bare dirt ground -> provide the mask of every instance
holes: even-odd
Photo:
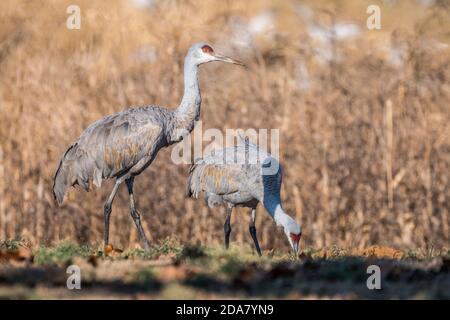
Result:
[[[220,298],[231,299],[247,298],[256,299],[442,299],[450,299],[450,257],[448,252],[439,251],[423,253],[406,252],[387,247],[374,246],[363,249],[341,249],[334,247],[319,250],[305,249],[297,260],[292,256],[264,252],[264,257],[260,258],[250,251],[234,245],[228,252],[216,247],[182,246],[166,239],[148,252],[138,249],[123,252],[111,247],[99,248],[62,243],[53,247],[30,248],[22,242],[4,242],[0,249],[0,298],[5,299],[212,299]],[[68,278],[67,267],[74,264],[81,268],[81,290],[68,290],[66,284]],[[369,275],[366,268],[371,265],[378,265],[381,271],[381,290],[369,290],[366,283]]]

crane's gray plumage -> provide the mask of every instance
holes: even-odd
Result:
[[[54,191],[56,199],[61,203],[66,192],[69,187],[77,184],[87,191],[91,182],[100,187],[103,180],[120,176],[126,174],[137,175],[150,164],[159,149],[177,141],[168,139],[175,118],[172,111],[154,106],[148,106],[140,108],[130,109],[106,117],[87,128],[76,142],[68,148],[60,162],[54,181]]]
[[[213,61],[220,61],[243,65],[238,61],[216,54],[211,47],[203,43],[198,43],[191,47],[186,56],[184,66],[184,92],[182,100],[177,109],[171,110],[152,105],[128,109],[105,117],[91,124],[81,135],[78,140],[65,151],[60,161],[54,177],[53,192],[55,200],[60,204],[68,190],[71,186],[80,185],[84,190],[88,191],[91,182],[100,188],[103,180],[115,178],[116,183],[105,205],[104,211],[105,219],[105,244],[108,244],[109,218],[113,200],[120,184],[125,181],[130,195],[130,201],[131,213],[146,247],[148,243],[140,223],[140,219],[134,204],[133,191],[133,181],[135,176],[139,174],[152,163],[160,149],[168,146],[179,141],[186,135],[193,130],[195,123],[200,117],[201,98],[197,75],[198,65]]]
[[[278,225],[283,225],[287,238],[296,253],[298,249],[298,242],[301,232],[300,226],[288,215],[284,211],[281,205],[280,191],[282,180],[282,170],[277,160],[268,153],[246,140],[233,147],[214,151],[215,153],[198,160],[191,166],[186,189],[186,196],[198,198],[202,191],[209,206],[227,205],[227,220],[224,227],[225,233],[225,246],[228,247],[229,235],[231,230],[229,216],[233,207],[238,206],[252,208],[252,221],[250,227],[251,234],[258,252],[260,254],[254,223],[256,211],[255,210],[258,203],[262,203],[268,212]]]

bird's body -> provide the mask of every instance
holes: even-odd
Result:
[[[200,118],[201,95],[197,75],[199,65],[213,61],[220,61],[237,64],[242,64],[233,59],[215,54],[211,47],[202,42],[191,47],[186,56],[184,66],[184,92],[182,100],[177,109],[171,110],[152,105],[128,109],[105,117],[91,124],[81,135],[65,152],[60,161],[54,177],[53,192],[56,201],[61,204],[65,195],[70,187],[78,184],[88,192],[91,182],[100,187],[103,180],[115,178],[116,182],[112,191],[104,206],[104,220],[105,224],[104,243],[108,245],[109,233],[109,219],[113,200],[121,183],[125,181],[129,192],[131,213],[145,246],[149,246],[148,241],[141,226],[140,217],[135,207],[133,192],[133,179],[152,163],[160,149],[177,142],[193,130],[195,123]]]
[[[229,236],[231,230],[230,221],[231,209],[237,206],[252,208],[252,220],[250,226],[250,231],[258,253],[261,255],[256,235],[255,222],[257,205],[261,202],[276,223],[283,226],[291,244],[291,234],[297,235],[293,238],[300,238],[300,228],[291,217],[286,214],[281,205],[280,191],[282,180],[282,170],[277,160],[268,153],[257,146],[246,141],[233,147],[219,150],[210,155],[196,161],[191,167],[186,190],[186,195],[191,197],[198,198],[200,193],[204,193],[205,199],[210,207],[224,204],[227,208],[227,218],[224,226],[225,234],[225,244],[228,248]]]
[[[256,202],[262,202],[266,201],[273,202],[278,202],[279,193],[274,192],[264,195],[264,182],[274,190],[279,192],[279,187],[281,183],[281,168],[278,168],[276,174],[264,177],[262,173],[264,163],[268,164],[272,161],[277,162],[271,155],[251,144],[247,148],[248,154],[247,159],[245,155],[246,149],[244,144],[239,144],[233,147],[214,151],[214,153],[196,161],[191,168],[187,192],[189,196],[197,198],[200,192],[205,192],[205,197],[210,207],[220,204],[226,204],[232,206],[241,206],[253,208]]]
[[[55,195],[60,202],[67,188],[77,184],[89,191],[90,181],[100,188],[103,180],[119,177],[128,174],[132,176],[140,174],[153,160],[160,149],[179,141],[180,137],[171,136],[176,124],[176,117],[174,111],[154,106],[144,106],[146,107],[132,108],[107,116],[102,119],[91,124],[82,134],[76,142],[69,147],[60,162],[55,181]]]

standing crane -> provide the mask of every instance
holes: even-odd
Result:
[[[152,163],[160,149],[180,141],[193,130],[195,123],[200,117],[201,96],[197,74],[199,65],[210,62],[217,61],[242,65],[239,61],[215,53],[211,46],[204,43],[199,43],[194,45],[189,49],[184,62],[184,93],[180,104],[177,109],[171,110],[152,105],[128,109],[105,117],[91,124],[81,135],[64,153],[60,161],[54,177],[53,194],[57,203],[61,204],[67,191],[71,186],[80,185],[85,191],[89,191],[90,182],[101,188],[102,181],[108,179],[115,179],[115,184],[104,205],[104,242],[106,246],[109,242],[109,224],[113,201],[120,185],[125,181],[127,186],[129,195],[131,215],[146,249],[150,247],[142,226],[139,213],[136,209],[133,191],[134,178],[144,170]]]
[[[258,203],[262,203],[269,214],[277,224],[282,226],[285,234],[296,256],[298,252],[301,229],[294,219],[285,213],[281,204],[280,191],[282,180],[281,167],[276,159],[267,152],[262,150],[247,139],[243,142],[242,141],[233,147],[217,150],[212,154],[196,161],[191,167],[185,196],[198,198],[200,192],[204,193],[206,201],[210,207],[221,205],[226,205],[226,218],[224,226],[224,236],[225,248],[228,249],[231,230],[230,220],[232,209],[237,206],[251,208],[251,219],[249,229],[250,234],[254,242],[258,255],[262,255],[257,237],[255,224],[256,216],[256,208]]]

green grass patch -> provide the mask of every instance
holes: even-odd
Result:
[[[183,248],[177,241],[168,237],[162,240],[157,244],[151,245],[150,249],[146,250],[139,248],[133,249],[126,252],[125,256],[129,258],[134,258],[146,260],[150,260],[155,259],[163,255],[171,255],[178,256],[182,252]]]
[[[220,272],[221,272],[228,275],[233,276],[237,274],[241,271],[243,265],[241,261],[237,258],[230,255],[220,267]]]
[[[134,278],[133,280],[138,283],[142,283],[144,284],[155,280],[155,275],[152,269],[150,268],[146,268],[142,270],[141,270],[135,274]]]
[[[69,242],[64,242],[52,247],[41,247],[35,252],[34,261],[36,264],[43,265],[62,265],[70,262],[75,257],[84,257],[86,258],[90,256],[95,255],[99,256],[101,253],[89,246],[85,245],[76,245]]]
[[[29,247],[29,245],[25,240],[21,239],[8,239],[10,240],[6,240],[0,241],[0,251],[1,249],[12,250],[16,250],[20,247]]]

